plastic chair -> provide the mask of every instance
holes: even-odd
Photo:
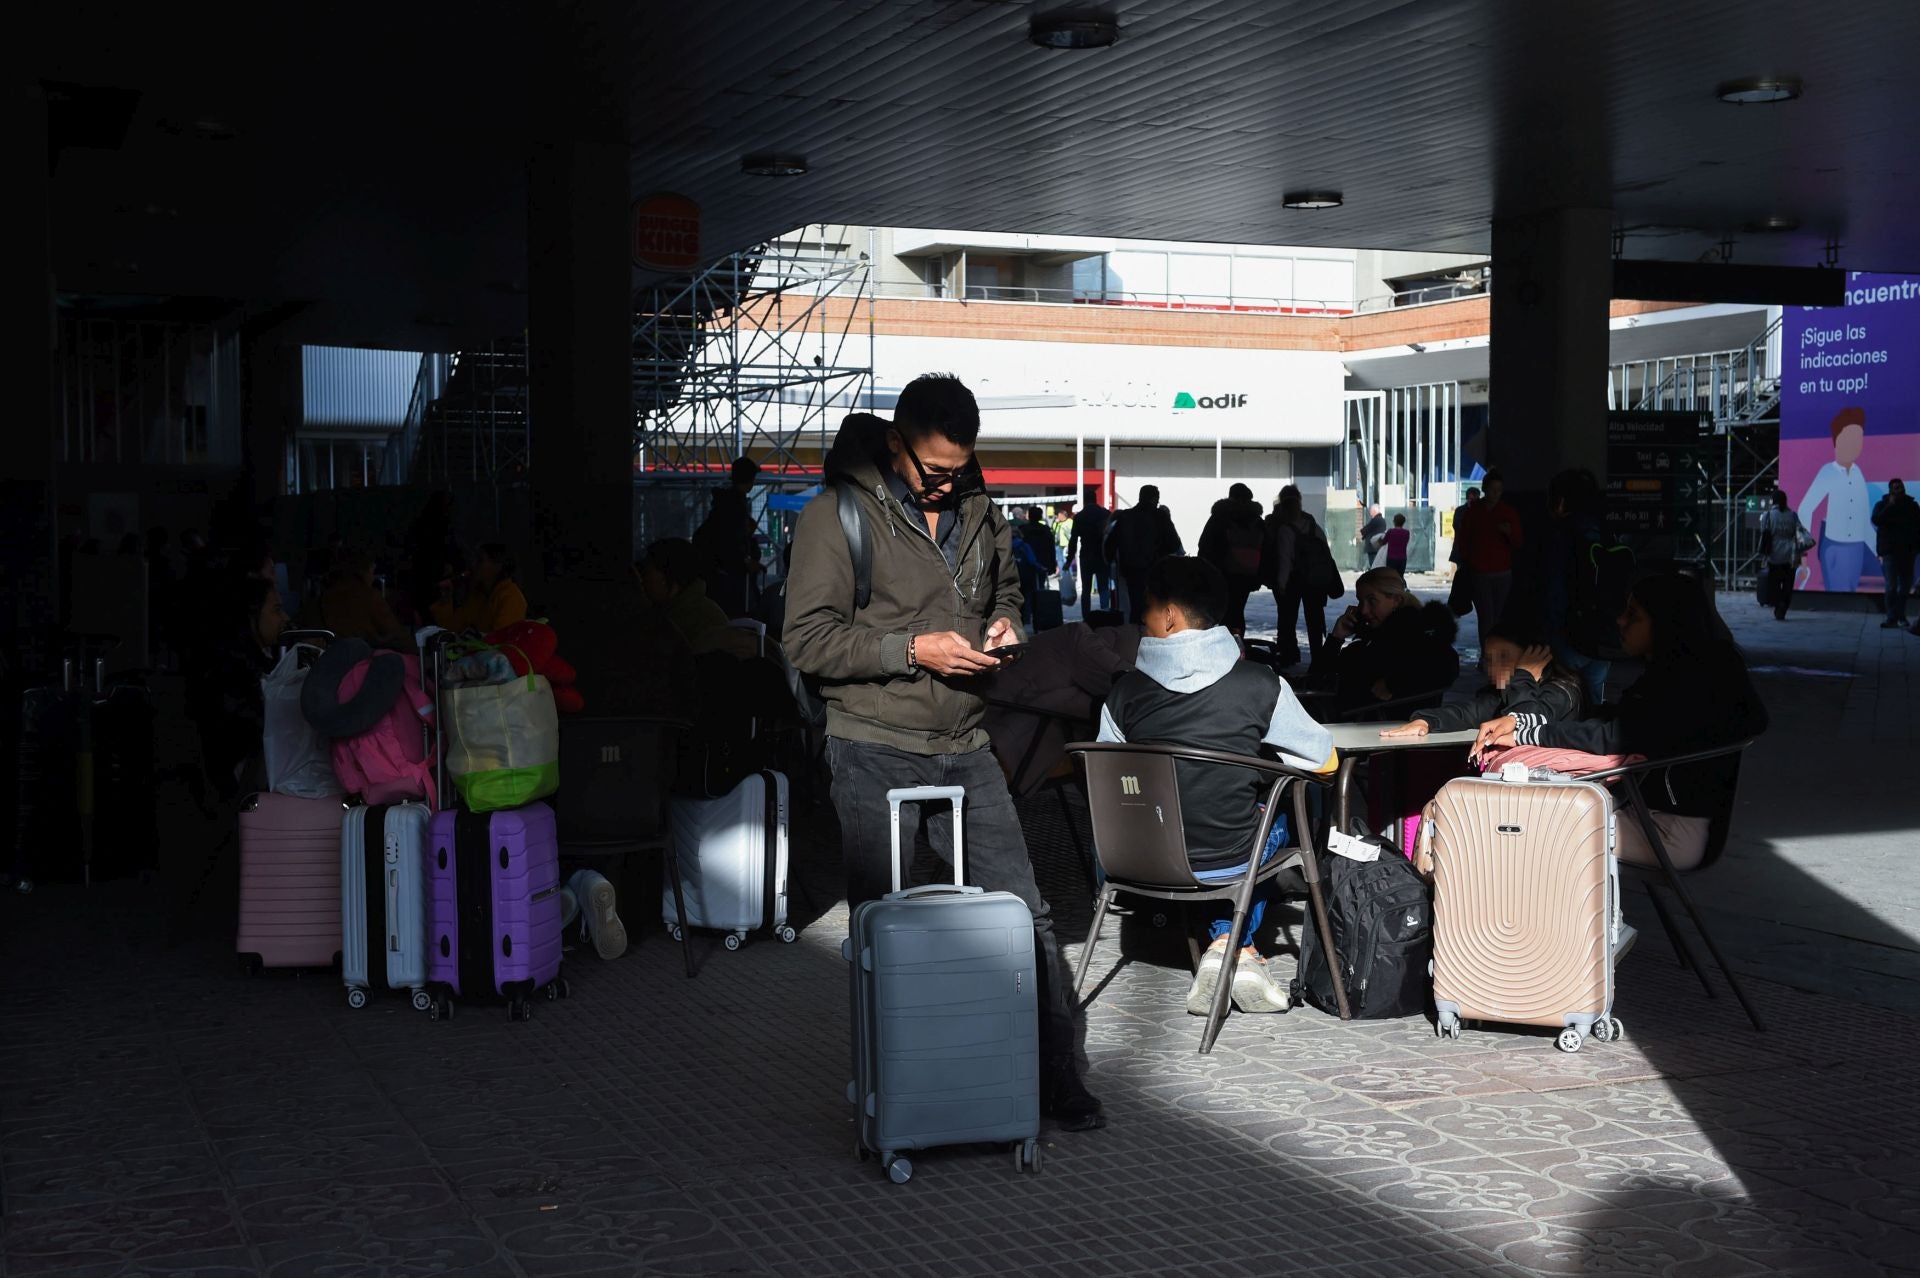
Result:
[[[1682,873],[1673,865],[1638,781],[1642,775],[1674,766],[1733,756],[1733,779],[1737,785],[1740,755],[1753,741],[1749,738],[1731,746],[1656,759],[1582,776],[1580,780],[1603,781],[1616,779],[1658,862],[1658,868],[1623,862],[1618,866],[1622,874],[1643,883],[1681,964],[1693,968],[1707,997],[1716,997],[1703,967],[1685,941],[1657,888],[1663,882],[1681,902],[1756,1032],[1766,1028],[1711,935],[1703,916],[1682,883]],[[1732,800],[1712,818],[1701,864],[1683,873],[1694,874],[1711,867],[1726,850],[1731,828]]]
[[[1307,803],[1307,784],[1328,784],[1325,779],[1258,757],[1163,745],[1078,742],[1066,747],[1084,763],[1096,855],[1106,877],[1076,974],[1076,995],[1084,984],[1108,907],[1118,890],[1172,902],[1233,900],[1234,912],[1227,939],[1226,958],[1198,1051],[1209,1054],[1223,1022],[1255,888],[1285,869],[1299,865],[1306,881],[1314,923],[1331,962],[1335,996],[1343,1021],[1351,1016],[1324,900]],[[1187,853],[1175,761],[1241,768],[1272,779],[1252,841],[1246,872],[1233,881],[1204,883],[1195,877]],[[1273,821],[1290,786],[1293,791],[1292,825],[1297,843],[1263,864],[1261,860]],[[1197,970],[1198,945],[1188,938]]]
[[[585,860],[623,859],[657,850],[663,858],[665,880],[674,893],[678,917],[686,918],[682,881],[672,840],[668,806],[677,761],[679,738],[689,725],[673,718],[582,715],[561,718],[559,771],[563,781],[555,803],[559,851],[564,858]],[[695,975],[690,947],[681,947],[688,977]]]

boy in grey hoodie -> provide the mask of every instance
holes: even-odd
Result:
[[[1241,660],[1239,642],[1220,622],[1228,605],[1226,581],[1214,566],[1198,558],[1170,557],[1156,561],[1148,574],[1142,636],[1136,669],[1117,681],[1103,708],[1099,740],[1171,745],[1249,755],[1271,746],[1283,763],[1305,771],[1330,772],[1336,767],[1331,731],[1306,714],[1288,685],[1265,665]],[[1185,760],[1176,762],[1188,856],[1201,881],[1232,881],[1244,872],[1266,782],[1258,773]],[[1242,1012],[1281,1012],[1288,1006],[1287,996],[1254,946],[1248,943],[1235,966],[1232,998]],[[1213,921],[1212,938],[1187,999],[1190,1013],[1206,1016],[1224,965],[1230,915]],[[1289,839],[1285,813],[1274,820],[1265,856],[1270,859]],[[1263,917],[1266,889],[1254,900],[1246,935],[1254,936]]]

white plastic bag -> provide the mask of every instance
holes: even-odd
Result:
[[[264,715],[263,751],[268,790],[276,793],[311,799],[335,797],[344,793],[332,769],[330,743],[308,723],[301,710],[301,691],[309,671],[300,665],[300,653],[319,651],[307,645],[296,645],[285,651],[272,671],[261,680]]]

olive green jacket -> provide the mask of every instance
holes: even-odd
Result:
[[[817,680],[827,711],[827,733],[845,740],[875,743],[926,756],[984,749],[989,741],[981,726],[985,706],[968,678],[948,679],[908,668],[908,639],[919,634],[955,631],[979,646],[992,622],[1007,617],[1018,634],[1022,599],[1008,524],[983,492],[972,493],[961,502],[957,571],[950,571],[921,514],[904,507],[889,492],[881,471],[886,423],[866,413],[847,417],[825,462],[825,489],[800,513],[792,549],[783,640],[792,666]],[[838,515],[836,481],[852,483],[863,506],[872,552],[871,594],[867,606],[856,610],[854,565]]]

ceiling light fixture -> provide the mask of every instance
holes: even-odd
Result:
[[[769,177],[788,177],[804,175],[810,170],[805,156],[781,153],[757,153],[744,156],[741,162],[741,172],[746,175]]]
[[[1775,214],[1746,223],[1744,229],[1751,233],[1775,233],[1790,232],[1799,229],[1800,223],[1798,219],[1792,216]]]
[[[1716,89],[1716,96],[1723,102],[1738,105],[1766,104],[1793,100],[1801,97],[1803,85],[1797,76],[1754,76],[1722,82]]]
[[[1033,44],[1042,48],[1058,50],[1084,50],[1110,47],[1116,43],[1119,33],[1118,22],[1108,17],[1035,18],[1029,25],[1029,38]]]
[[[1342,206],[1344,202],[1342,193],[1335,191],[1313,190],[1303,190],[1286,193],[1282,201],[1284,207],[1290,209],[1313,210],[1333,208]]]

